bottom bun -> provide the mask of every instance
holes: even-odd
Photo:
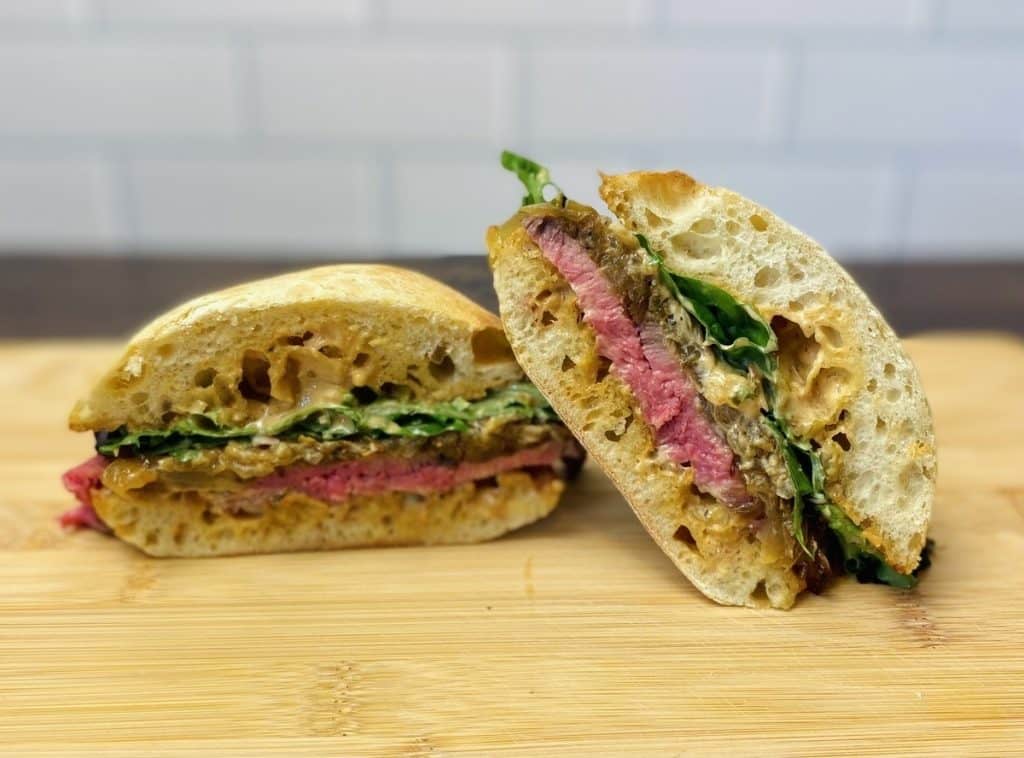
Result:
[[[213,507],[201,492],[149,493],[138,491],[128,498],[105,488],[94,491],[92,503],[98,514],[119,538],[156,557],[197,557],[377,546],[473,543],[491,539],[540,519],[555,509],[566,483],[551,475],[533,475],[524,471],[512,471],[488,480],[466,483],[448,491],[428,494],[388,493],[353,497],[341,503],[331,503],[291,491],[260,513],[234,515]]]

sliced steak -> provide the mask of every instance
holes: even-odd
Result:
[[[72,493],[79,502],[78,506],[62,514],[59,518],[60,525],[67,528],[89,528],[103,532],[110,532],[109,528],[102,521],[92,506],[92,491],[102,486],[102,474],[109,462],[104,456],[96,455],[66,472],[62,477],[62,482],[67,490]]]
[[[532,216],[524,221],[524,228],[543,254],[559,271],[576,294],[585,321],[595,330],[599,352],[611,362],[613,372],[626,383],[637,399],[643,417],[654,432],[659,447],[674,462],[693,466],[695,484],[704,491],[734,506],[746,505],[752,501],[734,465],[733,453],[714,425],[703,413],[701,396],[691,376],[684,370],[678,357],[673,354],[659,328],[652,323],[645,323],[641,328],[632,320],[622,301],[581,242],[572,236],[557,217]]]
[[[91,504],[91,491],[101,486],[101,480],[103,472],[110,460],[100,455],[96,455],[64,473],[62,477],[62,482],[66,489],[73,494],[81,504]]]
[[[274,474],[254,481],[251,486],[257,490],[280,492],[290,491],[301,492],[324,501],[341,501],[351,496],[387,492],[406,492],[425,493],[449,490],[463,483],[491,477],[503,472],[532,467],[552,467],[560,461],[566,451],[563,443],[551,443],[482,461],[446,464],[435,459],[399,459],[388,457],[369,458],[361,461],[345,461],[317,466],[294,466],[285,468]],[[237,494],[243,497],[244,490]]]
[[[427,493],[450,490],[463,483],[487,479],[508,471],[540,468],[557,471],[568,477],[575,473],[582,459],[582,450],[573,439],[566,437],[481,461],[448,462],[437,457],[400,458],[388,455],[371,455],[358,460],[345,460],[313,466],[297,465],[283,467],[273,474],[245,482],[242,486],[225,490],[194,488],[226,510],[237,513],[257,513],[286,492],[300,492],[327,502],[340,502],[351,496],[391,492]],[[110,461],[99,455],[65,473],[63,480],[66,488],[76,496],[80,505],[61,516],[61,525],[109,531],[91,505],[92,492],[102,486],[102,474]]]
[[[58,519],[61,526],[70,529],[88,528],[101,532],[108,533],[111,531],[98,515],[90,502],[86,504],[82,504],[61,514]]]

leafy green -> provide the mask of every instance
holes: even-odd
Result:
[[[701,280],[684,276],[670,270],[660,255],[653,251],[649,241],[644,235],[636,234],[638,242],[658,268],[659,279],[694,319],[703,327],[706,343],[714,347],[715,351],[729,365],[745,373],[754,365],[765,375],[773,374],[776,366],[774,353],[777,349],[777,342],[773,331],[754,309],[740,303],[724,290]]]
[[[776,437],[786,465],[794,490],[792,509],[792,532],[799,545],[808,556],[813,554],[805,542],[804,517],[805,505],[807,501],[816,502],[824,499],[824,476],[819,457],[808,445],[795,437],[787,425],[771,411],[765,411],[764,422]]]
[[[901,588],[910,588],[916,585],[916,575],[903,575],[887,564],[883,556],[867,541],[859,527],[838,507],[829,501],[825,492],[824,471],[818,453],[807,443],[795,436],[785,423],[772,412],[765,411],[765,422],[778,438],[795,492],[792,511],[793,532],[802,549],[810,556],[810,551],[805,542],[803,524],[806,504],[813,506],[836,539],[842,553],[845,571],[863,582],[878,582]],[[919,571],[927,567],[927,557],[923,556]]]
[[[857,577],[860,582],[878,582],[905,589],[913,588],[917,583],[919,573],[930,565],[930,553],[934,542],[928,540],[919,565],[913,574],[908,575],[900,573],[887,564],[883,556],[867,541],[862,532],[839,508],[827,501],[816,506],[836,539],[843,554],[845,571]]]
[[[523,198],[522,206],[546,202],[544,196],[544,190],[549,186],[555,189],[556,195],[552,202],[563,207],[565,203],[565,197],[560,188],[551,181],[549,172],[547,168],[525,157],[506,150],[501,153],[501,163],[502,167],[515,173],[526,189],[526,194]]]
[[[791,531],[803,552],[813,555],[806,541],[804,522],[808,505],[813,507],[834,535],[843,554],[845,570],[863,581],[874,581],[902,588],[912,588],[917,582],[916,575],[903,575],[887,564],[883,556],[867,541],[859,527],[827,498],[824,471],[819,454],[791,430],[778,412],[775,386],[778,344],[773,331],[755,310],[737,301],[727,292],[703,281],[681,275],[668,269],[661,255],[654,251],[645,236],[636,234],[638,242],[658,268],[659,280],[703,329],[705,340],[727,364],[745,373],[755,369],[760,373],[768,409],[763,412],[763,421],[777,439],[794,491],[791,515]],[[928,566],[927,548],[919,570]]]
[[[359,436],[382,437],[428,437],[450,432],[468,431],[475,423],[492,418],[546,422],[556,418],[546,401],[533,385],[521,382],[496,390],[478,400],[455,399],[449,402],[423,403],[378,397],[362,404],[350,394],[342,403],[305,408],[270,425],[235,427],[220,426],[209,416],[194,414],[175,423],[167,429],[130,432],[124,428],[97,436],[97,452],[109,456],[122,454],[173,455],[181,457],[199,449],[221,445],[232,439],[247,441],[258,435],[292,438],[304,435],[327,441]]]

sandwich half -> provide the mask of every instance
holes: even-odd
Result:
[[[70,413],[72,430],[95,432],[96,455],[63,476],[80,505],[62,517],[63,524],[107,531],[153,556],[201,556],[402,544],[465,543],[489,539],[543,517],[557,505],[567,478],[580,468],[582,450],[518,367],[497,318],[439,282],[408,270],[376,265],[343,265],[315,269],[246,284],[195,299],[157,319],[136,334],[121,357]]]
[[[502,165],[518,174],[528,190],[522,208],[502,226],[489,229],[487,243],[504,326],[524,370],[620,490],[655,541],[702,593],[723,604],[787,608],[804,588],[819,593],[834,575],[850,573],[863,580],[910,588],[923,565],[936,469],[931,415],[916,372],[892,330],[854,281],[818,244],[764,208],[728,190],[706,186],[680,172],[636,172],[601,178],[600,194],[618,221],[565,198],[540,165],[506,152]]]

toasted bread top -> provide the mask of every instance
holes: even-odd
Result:
[[[522,377],[497,317],[440,282],[413,271],[382,265],[335,265],[307,270],[245,284],[198,297],[155,319],[132,338],[123,354],[71,412],[69,423],[73,430],[162,429],[191,414],[213,415],[221,425],[243,425],[317,402],[337,402],[355,387],[403,386],[413,398],[444,400],[460,396],[472,398]]]

